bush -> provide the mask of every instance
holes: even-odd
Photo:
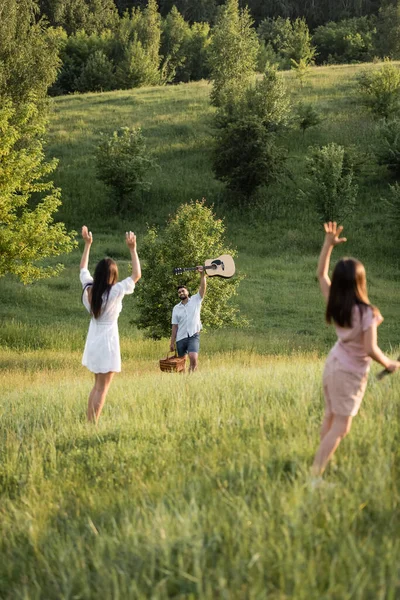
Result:
[[[354,210],[358,191],[358,187],[355,181],[351,154],[346,151],[344,147],[331,142],[328,146],[311,148],[306,161],[306,190],[301,192],[316,209],[319,219],[323,222],[332,221],[343,222]]]
[[[358,84],[362,101],[366,107],[368,107],[375,116],[386,118],[394,116],[399,112],[400,106],[400,69],[396,66],[386,59],[384,65],[379,69],[369,71],[365,71],[358,77]]]
[[[99,50],[90,55],[79,76],[76,80],[76,89],[80,92],[95,92],[108,91],[114,89],[115,85],[114,68],[113,64],[101,50]]]
[[[202,200],[182,205],[168,223],[163,232],[151,228],[142,243],[142,253],[145,258],[142,265],[142,279],[135,295],[138,305],[138,316],[135,321],[138,327],[145,330],[147,336],[156,339],[169,336],[171,331],[171,315],[173,306],[177,303],[177,284],[185,284],[192,293],[196,293],[199,286],[199,274],[190,271],[177,278],[173,273],[173,268],[199,265],[209,258],[213,258],[226,253],[235,255],[234,250],[227,245],[224,239],[225,227],[222,221],[216,218],[212,211]],[[202,310],[202,320],[207,328],[219,328],[225,325],[233,326],[246,323],[238,317],[238,309],[230,303],[231,298],[237,294],[237,288],[243,276],[236,276],[228,281],[214,277],[209,283]]]
[[[396,183],[390,187],[391,197],[386,203],[386,212],[389,222],[393,224],[395,228],[396,236],[397,241],[400,241],[400,184]]]
[[[377,143],[375,149],[375,154],[380,165],[385,165],[388,169],[395,177],[400,178],[400,119],[392,119],[387,121],[383,120],[377,127]]]
[[[213,167],[216,177],[227,185],[228,189],[239,194],[243,198],[249,200],[260,186],[265,185],[277,180],[283,171],[284,164],[286,159],[286,152],[276,144],[276,136],[272,133],[268,132],[260,120],[251,115],[236,119],[229,123],[217,133]]]
[[[314,127],[320,124],[322,120],[320,113],[315,109],[313,105],[309,104],[299,103],[296,108],[296,120],[300,129],[304,135],[306,130],[309,128]]]
[[[250,199],[258,188],[277,180],[283,174],[287,151],[277,145],[277,132],[287,123],[289,116],[289,102],[282,78],[278,76],[275,68],[269,67],[262,80],[247,89],[240,100],[224,107],[217,116],[216,144],[214,154],[214,171],[217,178],[225,183],[228,189],[237,193],[244,199]]]
[[[96,167],[96,176],[107,185],[113,187],[117,194],[116,211],[119,214],[125,213],[130,206],[137,204],[135,197],[139,191],[149,189],[151,183],[145,179],[149,170],[155,167],[155,162],[146,148],[145,140],[139,128],[122,127],[100,143],[96,155],[97,162]]]
[[[372,60],[374,53],[374,39],[376,18],[372,17],[365,17],[347,19],[337,22],[329,22],[322,26],[317,27],[313,35],[313,41],[317,49],[317,62],[321,64],[365,62]]]

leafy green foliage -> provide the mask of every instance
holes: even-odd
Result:
[[[400,185],[396,182],[395,184],[390,186],[390,199],[386,203],[386,210],[387,216],[390,221],[395,227],[396,237],[397,241],[400,241]]]
[[[136,290],[139,314],[135,322],[140,329],[144,329],[147,336],[157,339],[168,336],[171,330],[171,315],[173,307],[178,302],[176,290],[178,284],[185,284],[193,295],[199,286],[199,273],[187,272],[178,278],[173,275],[173,268],[199,265],[209,258],[214,258],[225,253],[235,255],[234,250],[227,245],[224,239],[225,229],[223,221],[217,219],[210,208],[206,206],[204,201],[195,201],[181,206],[161,233],[154,229],[149,229],[147,236],[141,244],[141,252],[143,256],[142,279]],[[202,307],[202,321],[206,328],[216,329],[226,325],[236,325],[244,320],[239,320],[237,308],[230,303],[231,298],[235,295],[242,276],[237,276],[226,281],[215,277],[208,280],[207,292]]]
[[[111,90],[114,86],[114,71],[113,64],[101,50],[97,50],[92,54],[89,57],[76,81],[76,89],[81,92],[98,91],[98,92]]]
[[[382,120],[377,127],[377,131],[376,142],[374,150],[376,156],[379,164],[385,165],[390,172],[397,178],[400,178],[400,118],[393,118],[395,119]]]
[[[96,33],[100,33],[104,30],[115,26],[118,19],[118,15],[115,4],[113,0],[41,0],[42,11],[52,25],[61,26],[70,36],[82,30],[89,34]]]
[[[347,153],[343,146],[332,143],[325,146],[311,148],[306,163],[306,190],[301,192],[315,208],[319,218],[322,222],[331,221],[343,222],[354,210],[358,192],[358,187],[355,181],[351,154]]]
[[[247,115],[231,121],[227,126],[220,130],[217,136],[214,154],[214,171],[217,178],[225,183],[228,189],[239,194],[243,198],[249,200],[260,186],[265,185],[277,180],[282,173],[286,157],[286,151],[277,145],[275,135],[268,132],[260,120],[251,115]]]
[[[63,265],[50,267],[36,262],[71,250],[74,246],[73,233],[67,234],[62,223],[53,224],[54,215],[61,204],[60,192],[47,178],[54,170],[58,161],[45,162],[43,149],[43,138],[46,123],[45,98],[47,88],[54,78],[58,64],[58,51],[59,33],[54,30],[46,30],[43,24],[35,21],[35,3],[28,1],[22,4],[14,0],[6,0],[0,26],[0,277],[10,272],[26,283],[41,278],[57,274]]]
[[[182,80],[181,71],[186,61],[186,57],[185,52],[187,43],[190,37],[191,30],[189,25],[184,19],[174,5],[172,9],[163,22],[162,29],[162,43],[160,52],[163,58],[163,61],[161,69],[163,74],[162,79],[166,81]]]
[[[243,198],[249,200],[260,186],[276,181],[283,174],[286,153],[277,143],[277,132],[287,123],[289,116],[289,101],[282,78],[278,75],[275,68],[271,67],[265,73],[263,78],[247,89],[239,100],[220,109],[216,121],[217,130],[213,164],[216,177],[227,185],[228,189],[237,193]]]
[[[300,129],[304,134],[307,129],[314,127],[320,124],[322,120],[321,114],[315,109],[314,105],[310,104],[305,104],[301,102],[296,106],[296,120]]]
[[[329,22],[318,27],[313,34],[313,41],[317,49],[316,61],[321,64],[364,62],[371,61],[374,55],[375,48],[376,18],[364,16],[362,17],[342,20],[339,22]]]
[[[279,17],[275,19],[266,19],[261,22],[257,31],[260,39],[271,57],[270,62],[275,62],[282,68],[294,67],[302,71],[306,71],[309,65],[312,64],[315,56],[315,48],[312,44],[311,37],[308,26],[304,18],[298,18],[292,21],[288,18]]]
[[[381,68],[370,71],[363,71],[358,78],[358,83],[360,94],[360,99],[366,107],[368,107],[375,116],[379,117],[388,118],[396,115],[400,109],[400,71],[399,67],[393,64],[390,60],[386,59],[384,64]]]
[[[252,26],[253,22],[248,9],[239,10],[238,0],[228,0],[221,10],[213,32],[209,52],[209,61],[213,85],[211,95],[211,101],[216,106],[222,106],[236,102],[244,93],[254,76],[255,72],[259,45],[256,33]]]
[[[382,57],[389,57],[393,59],[400,59],[400,4],[397,0],[381,1],[376,26],[375,46],[377,54]]]
[[[96,166],[97,178],[116,190],[116,212],[120,214],[125,213],[129,207],[135,205],[137,193],[141,190],[149,189],[151,183],[145,178],[149,170],[155,167],[155,162],[146,148],[146,144],[140,128],[121,127],[118,131],[114,131],[112,135],[104,138],[97,150],[96,157],[97,161]]]

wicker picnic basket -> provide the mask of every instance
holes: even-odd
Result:
[[[186,360],[186,356],[178,357],[176,351],[175,351],[173,356],[168,356],[172,353],[168,352],[166,358],[159,360],[160,367],[161,371],[166,372],[185,372]]]

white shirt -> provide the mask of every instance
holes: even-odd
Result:
[[[202,298],[199,293],[198,293],[193,296],[189,297],[188,301],[185,305],[181,302],[173,308],[171,324],[178,325],[176,340],[176,342],[188,336],[190,337],[199,332],[202,328],[200,317]]]

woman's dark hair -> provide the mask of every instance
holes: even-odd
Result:
[[[94,274],[94,280],[91,289],[90,301],[91,311],[94,318],[98,318],[100,315],[102,307],[104,293],[106,293],[106,302],[108,301],[108,297],[112,286],[118,281],[118,268],[116,263],[110,258],[103,258],[97,265]]]
[[[355,259],[351,258],[342,258],[336,265],[333,272],[329,296],[326,311],[326,320],[329,324],[333,321],[338,325],[342,327],[352,327],[352,313],[354,306],[358,306],[362,313],[364,307],[370,306],[376,315],[377,309],[371,305],[368,296],[367,289],[365,268],[362,263]]]

